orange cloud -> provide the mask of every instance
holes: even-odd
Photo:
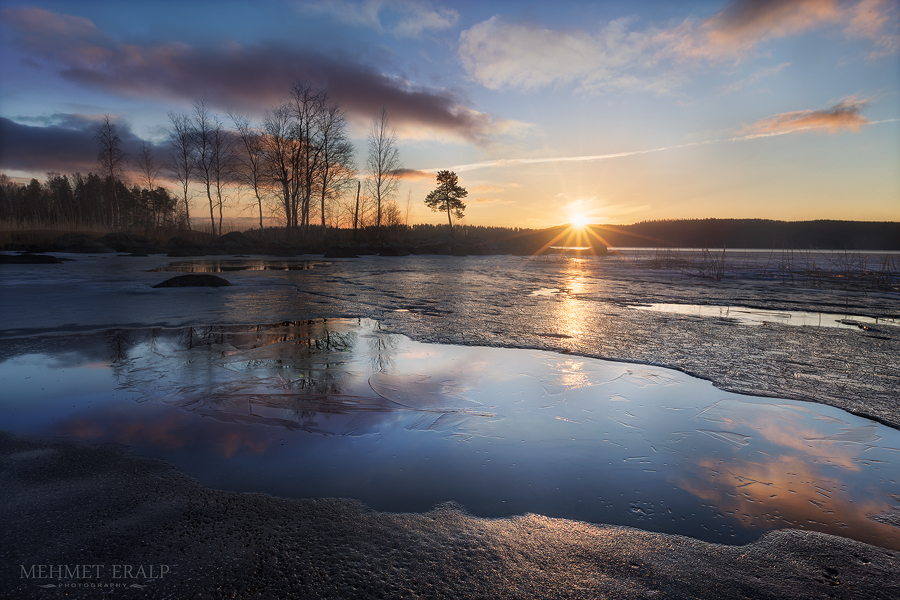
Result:
[[[436,175],[433,172],[420,170],[403,168],[396,171],[395,174],[398,179],[406,180],[434,179]]]
[[[831,133],[836,133],[842,130],[857,131],[864,125],[870,122],[859,113],[868,102],[852,98],[848,98],[839,102],[830,108],[817,110],[806,110],[781,113],[757,122],[745,128],[741,133],[745,135],[773,135],[814,129],[825,130]]]
[[[490,193],[503,192],[504,190],[498,186],[490,185],[479,185],[471,188],[470,187],[470,191],[477,193]]]
[[[473,200],[476,203],[509,203],[513,201],[493,198],[477,198]]]

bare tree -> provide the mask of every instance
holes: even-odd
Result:
[[[127,155],[122,148],[122,143],[115,125],[108,114],[104,116],[103,122],[94,137],[99,149],[98,156],[98,169],[104,177],[108,192],[108,197],[110,204],[110,216],[112,228],[119,229],[121,225],[120,208],[117,195],[116,184],[123,176],[127,159]]]
[[[309,82],[299,81],[294,84],[291,90],[289,104],[292,110],[292,136],[299,148],[295,170],[299,177],[298,190],[301,196],[299,210],[301,223],[306,237],[310,222],[311,199],[316,187],[317,175],[321,165],[322,155],[322,146],[318,138],[320,133],[319,125],[325,110],[327,95],[324,90],[315,88]]]
[[[357,234],[358,228],[360,221],[360,198],[361,182],[357,180],[357,188],[355,206],[353,213],[353,236],[355,241],[357,238]]]
[[[170,111],[168,115],[173,128],[169,131],[169,141],[170,149],[169,158],[166,166],[180,185],[188,229],[191,230],[190,215],[190,185],[196,165],[195,161],[191,122],[189,115],[175,113]]]
[[[235,139],[223,126],[217,115],[213,115],[212,126],[210,133],[210,161],[219,219],[218,233],[222,236],[223,218],[223,208],[227,199],[227,189],[234,177],[235,165]]]
[[[264,156],[265,160],[264,165],[270,178],[280,190],[279,195],[279,201],[284,212],[286,229],[290,230],[296,226],[296,208],[297,188],[296,157],[299,153],[298,145],[294,141],[291,135],[292,120],[290,107],[284,104],[276,107],[267,112],[263,124],[263,130],[265,135]]]
[[[397,177],[397,172],[401,167],[398,150],[396,146],[396,134],[389,124],[385,108],[383,107],[380,115],[373,120],[369,134],[369,150],[366,163],[368,173],[367,188],[376,205],[376,239],[380,239],[380,233],[383,217],[383,205],[396,191],[399,184]]]
[[[236,156],[239,166],[237,173],[238,178],[253,190],[258,206],[260,233],[260,238],[264,238],[263,209],[262,195],[265,189],[265,153],[264,136],[253,128],[249,117],[237,114],[229,114],[231,119],[240,137],[240,142],[243,152],[237,152]]]
[[[347,122],[341,107],[335,103],[325,105],[317,121],[317,141],[320,148],[320,164],[316,174],[316,186],[320,194],[320,204],[323,244],[327,244],[326,227],[326,199],[334,198],[342,194],[354,176],[353,147],[346,135]]]
[[[412,190],[408,191],[407,199],[405,205],[404,225],[408,228],[410,224],[410,218],[412,207]]]
[[[214,210],[216,205],[211,194],[215,179],[213,162],[213,141],[214,117],[207,106],[205,100],[201,99],[195,102],[193,106],[193,117],[191,122],[194,154],[199,175],[205,186],[209,207],[212,232],[215,233],[216,227]]]

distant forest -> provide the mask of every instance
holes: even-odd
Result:
[[[630,225],[593,227],[596,233],[605,240],[610,247],[667,247],[690,248],[813,249],[826,250],[867,250],[900,251],[900,222],[872,222],[825,220],[803,221],[782,221],[759,219],[686,219],[646,221]]]

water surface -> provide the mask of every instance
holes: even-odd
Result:
[[[531,512],[586,521],[628,525],[724,543],[745,543],[772,529],[788,527],[818,530],[900,550],[900,529],[889,524],[900,508],[900,432],[828,406],[731,394],[677,371],[529,350],[423,344],[381,331],[375,321],[317,320],[264,325],[123,330],[0,341],[0,382],[3,429],[18,433],[127,444],[138,453],[165,458],[209,487],[293,497],[351,497],[386,511],[423,511],[452,499],[479,516],[506,516]]]
[[[754,324],[775,323],[798,326],[857,328],[879,332],[878,325],[899,325],[900,321],[892,317],[871,317],[848,314],[844,315],[817,312],[775,310],[741,307],[691,304],[653,303],[645,305],[634,305],[635,309],[704,317],[717,317],[733,319],[744,324]]]

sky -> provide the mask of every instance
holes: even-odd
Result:
[[[447,215],[430,211],[423,203],[439,169],[453,169],[468,192],[465,223],[540,228],[583,217],[594,223],[629,223],[658,219],[700,218],[835,219],[900,222],[900,3],[896,0],[790,0],[577,2],[380,0],[144,1],[0,1],[0,171],[11,177],[44,179],[48,171],[67,173],[97,171],[94,135],[99,119],[109,114],[129,150],[146,140],[165,151],[170,111],[187,114],[200,98],[221,115],[236,110],[259,122],[301,80],[326,89],[346,112],[362,178],[370,124],[383,108],[396,131],[403,176],[397,198],[403,208],[409,200],[412,222],[443,223]]]

